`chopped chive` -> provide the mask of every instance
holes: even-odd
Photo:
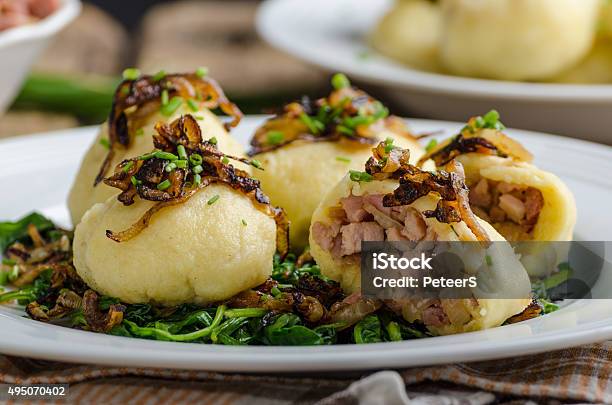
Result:
[[[224,164],[228,164],[230,162],[228,158],[225,155],[222,159],[222,163]]]
[[[202,156],[196,153],[193,153],[189,158],[190,163],[194,166],[200,165],[201,164],[203,160]]]
[[[167,179],[157,185],[157,189],[161,191],[163,191],[169,188],[171,185],[172,184],[170,180]]]
[[[155,152],[152,152],[138,156],[137,159],[140,160],[147,160],[152,158],[156,156],[157,151],[153,151]]]
[[[17,264],[15,260],[10,259],[6,258],[3,258],[1,262],[2,262],[3,265],[13,266],[13,265]]]
[[[8,273],[8,281],[11,282],[15,281],[18,277],[19,279],[19,266],[15,265],[14,265],[10,271]]]
[[[134,176],[131,176],[130,180],[131,182],[134,186],[138,186],[139,185],[143,183]]]
[[[247,223],[245,219],[241,219],[241,222],[243,226],[247,226]]]
[[[171,98],[166,105],[162,105],[161,111],[162,115],[169,116],[176,112],[177,109],[181,106],[183,102],[183,98],[178,96],[176,96]]]
[[[158,151],[154,152],[154,157],[161,159],[173,161],[178,159],[178,156],[175,155],[171,153],[162,151]]]
[[[199,67],[195,72],[198,77],[203,78],[208,75],[208,68],[206,67]]]
[[[389,153],[393,150],[394,146],[393,144],[394,140],[393,138],[388,137],[385,141],[385,153]]]
[[[200,121],[203,120],[204,120],[204,116],[200,115],[195,115],[194,117],[195,119]]]
[[[489,255],[485,255],[485,260],[487,265],[490,266],[491,266],[493,262],[491,256]]]
[[[179,168],[183,169],[187,168],[188,164],[188,161],[186,160],[181,159],[173,162],[176,167]]]
[[[215,195],[207,201],[208,206],[209,205],[212,205],[217,202],[220,198],[220,196],[219,195]]]
[[[276,297],[280,296],[282,294],[280,290],[277,286],[273,286],[270,291],[273,296]]]
[[[165,166],[165,170],[168,174],[177,168],[177,166],[173,161]]]
[[[257,168],[260,169],[262,168],[262,165],[260,161],[256,159],[252,159],[250,162],[250,163],[252,166]]]
[[[152,77],[153,81],[159,81],[166,77],[166,73],[164,70],[160,70]]]
[[[123,172],[125,173],[129,172],[134,165],[134,163],[133,161],[129,161],[127,164],[126,163],[122,169]]]
[[[140,75],[140,70],[139,70],[135,68],[128,68],[123,71],[122,75],[125,80],[136,80]]]
[[[332,77],[331,82],[332,86],[337,90],[349,87],[352,85],[347,77],[347,76],[342,73],[337,73]]]
[[[145,128],[140,128],[138,129],[137,129],[135,133],[137,137],[138,136],[143,136],[145,134],[144,129]]]
[[[325,125],[320,121],[312,117],[311,117],[304,113],[300,113],[300,119],[308,128],[311,133],[315,135],[319,134],[324,128],[325,130]]]
[[[373,177],[369,174],[367,172],[363,172],[352,170],[349,171],[350,175],[350,178],[352,181],[359,182],[363,181],[366,182],[372,181]]]
[[[425,148],[426,152],[430,152],[437,146],[438,142],[436,139],[430,139]]]
[[[351,159],[346,157],[338,156],[336,158],[337,162],[338,161],[346,163],[350,163],[351,161]]]
[[[208,142],[214,145],[217,145],[218,141],[216,137],[213,137],[209,139]]]
[[[194,184],[196,185],[200,185],[201,183],[201,175],[199,174],[195,174],[194,177]]]
[[[101,138],[99,142],[101,145],[107,149],[110,149],[111,147],[110,141],[106,138]]]
[[[187,159],[187,154],[184,145],[179,144],[177,147],[177,152],[179,157],[184,160]]]
[[[352,131],[352,129],[342,125],[339,125],[335,128],[337,128],[338,132],[351,136],[352,136],[355,134],[353,129]]]
[[[4,286],[4,285],[8,284],[8,274],[9,273],[0,271],[0,286]],[[0,292],[2,292],[4,290],[0,288]]]
[[[267,142],[272,145],[278,145],[282,143],[285,137],[284,138],[284,133],[281,131],[269,131],[266,136],[267,136]]]
[[[168,104],[169,100],[169,94],[167,89],[163,89],[161,93],[161,102],[162,106],[166,106]]]
[[[187,102],[189,108],[194,112],[200,111],[199,110],[199,105],[196,101],[192,99],[188,99]]]
[[[352,129],[362,125],[368,125],[372,124],[375,120],[376,119],[372,116],[368,116],[360,115],[361,116],[352,117],[348,117],[343,120],[343,125],[347,127]]]
[[[195,174],[198,174],[202,172],[203,171],[203,167],[201,165],[197,165],[192,169]]]

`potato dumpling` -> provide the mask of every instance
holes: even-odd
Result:
[[[442,22],[441,59],[445,67],[455,74],[505,80],[540,80],[547,79],[571,67],[587,54],[593,44],[600,0],[442,0],[443,17]]]
[[[411,202],[398,200],[390,206],[384,206],[388,196],[401,199],[417,193],[416,189],[410,190],[411,184],[403,183],[401,193],[393,194],[400,184],[398,179],[373,179],[366,181],[354,181],[347,175],[328,193],[313,215],[310,236],[311,253],[324,275],[339,282],[346,292],[353,293],[361,291],[361,241],[399,241],[436,243],[436,241],[474,242],[478,240],[495,241],[475,259],[464,261],[466,269],[480,280],[478,286],[471,290],[475,298],[435,299],[412,297],[394,301],[387,304],[410,322],[422,322],[431,333],[442,335],[479,330],[501,325],[508,318],[521,312],[530,302],[531,287],[527,273],[504,238],[488,224],[470,213],[470,218],[461,216],[461,220],[452,219],[449,224],[430,214],[440,208],[441,196],[433,192],[423,195]],[[417,181],[420,191],[425,182]],[[415,178],[432,174],[422,173]],[[485,253],[490,257],[484,261]]]
[[[551,82],[585,84],[607,84],[612,83],[612,33],[609,38],[604,38],[598,39],[590,52],[576,65],[556,76],[551,79]],[[612,20],[611,22],[611,33],[612,31]]]
[[[275,239],[276,227],[274,219],[257,209],[248,197],[224,184],[211,184],[198,192],[184,203],[162,209],[153,216],[148,227],[131,240],[119,243],[108,238],[105,233],[108,229],[117,231],[129,228],[155,203],[139,199],[129,206],[122,205],[114,196],[90,208],[76,228],[74,243],[74,263],[78,273],[91,288],[102,294],[115,297],[126,303],[143,303],[148,302],[171,306],[183,303],[208,303],[229,298],[242,291],[263,283],[271,273],[273,256],[276,249]],[[208,203],[215,196],[219,197],[213,205]]]
[[[260,161],[265,170],[253,172],[254,177],[261,181],[262,188],[274,204],[284,208],[291,223],[291,246],[297,251],[306,248],[311,217],[321,199],[348,171],[362,169],[376,143],[386,140],[391,144],[411,150],[411,161],[416,162],[424,152],[414,136],[409,132],[405,124],[400,118],[388,115],[388,111],[379,101],[375,100],[362,91],[350,86],[344,75],[335,75],[333,82],[335,89],[328,97],[314,101],[308,99],[286,105],[284,113],[269,120],[257,130],[252,142],[255,151],[254,158]]]
[[[439,55],[440,27],[441,14],[440,7],[437,3],[425,0],[398,0],[378,23],[375,29],[370,35],[369,41],[373,47],[382,54],[416,68],[431,71],[440,71]]]

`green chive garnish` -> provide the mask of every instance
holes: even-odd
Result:
[[[168,174],[177,168],[177,166],[173,161],[165,166],[165,170]]]
[[[171,116],[181,106],[183,102],[183,98],[178,96],[176,96],[171,98],[166,105],[162,105],[161,112],[163,115],[167,116]]]
[[[493,262],[491,256],[487,255],[485,255],[485,260],[487,265],[490,266],[491,266]]]
[[[333,87],[337,90],[349,87],[352,85],[347,77],[347,76],[341,73],[337,73],[332,77],[331,82]]]
[[[301,114],[300,115],[300,119],[308,128],[311,133],[315,135],[320,133],[324,128],[325,130],[325,125],[320,121],[316,120],[315,118],[311,117],[304,113],[303,113]]]
[[[217,145],[218,141],[216,137],[213,137],[209,139],[208,142],[214,145]]]
[[[177,147],[177,152],[179,157],[184,160],[187,159],[187,154],[184,145],[179,144]]]
[[[261,162],[256,159],[252,159],[250,162],[250,163],[252,166],[257,168],[260,169],[262,168],[262,166]]]
[[[140,75],[140,70],[139,70],[135,68],[128,68],[123,71],[122,75],[125,80],[136,80]]]
[[[133,161],[129,161],[127,164],[126,163],[122,169],[123,172],[125,173],[129,172],[134,165],[134,163]]]
[[[201,165],[202,161],[203,161],[202,156],[196,153],[194,153],[189,157],[190,163],[194,166]]]
[[[203,171],[203,167],[201,165],[197,165],[192,169],[195,174],[198,174],[202,172]]]
[[[212,205],[220,199],[220,196],[218,195],[216,195],[214,196],[207,201],[208,206],[209,205]]]
[[[171,186],[171,184],[170,180],[167,179],[157,185],[157,189],[161,191],[163,191],[167,189]]]
[[[273,287],[272,287],[270,291],[273,296],[276,297],[280,296],[281,294],[281,292],[279,288],[275,286]]]
[[[206,67],[199,67],[195,72],[198,77],[203,78],[208,75],[208,68]]]
[[[267,142],[272,145],[278,145],[282,143],[284,139],[284,135],[283,132],[279,131],[269,131],[267,134]]]
[[[186,160],[180,159],[182,160],[177,160],[173,162],[177,168],[186,169],[188,165],[188,161]]]
[[[187,102],[189,108],[194,112],[200,111],[199,110],[199,105],[196,101],[192,99],[188,99]]]
[[[155,81],[159,81],[166,77],[166,72],[163,70],[161,70],[155,74],[152,79]]]
[[[393,150],[394,146],[393,144],[394,140],[393,138],[388,137],[385,141],[385,153],[389,153]]]
[[[438,143],[436,139],[430,139],[425,148],[426,152],[430,152],[436,147]]]
[[[139,185],[143,183],[134,176],[131,176],[130,180],[131,182],[134,186],[138,186]]]
[[[142,155],[136,158],[139,160],[147,160],[152,158],[156,156],[156,153],[159,151],[156,151],[145,154]]]
[[[224,164],[228,164],[230,162],[228,158],[224,156],[222,159],[222,163]]]
[[[241,222],[243,226],[247,226],[247,223],[244,218],[243,220],[242,218]]]
[[[137,135],[135,136],[143,136],[145,133],[143,128],[138,128],[140,129],[137,129],[135,134]]]
[[[99,142],[101,145],[107,149],[110,149],[111,145],[109,140],[106,138],[101,138]]]
[[[154,152],[154,157],[161,159],[173,161],[178,159],[178,156],[175,155],[171,153],[162,151],[158,151]]]
[[[338,161],[346,163],[350,163],[351,161],[351,159],[346,157],[338,156],[336,158],[337,162]]]
[[[204,120],[204,117],[200,115],[196,115],[194,116],[196,120]]]
[[[167,89],[163,89],[161,93],[161,102],[162,106],[166,106],[168,104],[169,100],[169,94]]]
[[[351,136],[352,136],[355,134],[353,129],[347,127],[342,125],[339,125],[335,128],[337,128],[338,132]]]
[[[373,177],[369,174],[365,172],[355,171],[356,170],[351,170],[349,171],[350,175],[350,179],[353,181],[358,182],[364,181],[362,182],[367,182],[372,181]]]
[[[195,174],[194,177],[194,184],[199,185],[201,184],[201,175],[197,174]]]

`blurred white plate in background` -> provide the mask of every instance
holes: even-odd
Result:
[[[472,333],[399,342],[361,345],[340,345],[321,347],[236,347],[199,344],[165,342],[110,336],[49,325],[24,318],[23,311],[0,305],[0,353],[44,359],[109,365],[212,370],[238,372],[301,372],[390,368],[491,359],[541,352],[600,341],[612,338],[612,302],[608,300],[578,300],[570,303],[554,313],[524,322]],[[90,127],[16,138],[0,141],[0,182],[3,192],[0,201],[0,221],[15,219],[34,210],[49,216],[61,225],[70,226],[65,200],[82,156],[96,135],[97,128]],[[612,148],[586,142],[510,129],[509,134],[515,137],[534,153],[538,165],[559,175],[575,194],[578,211],[576,238],[586,240],[608,240],[612,231],[612,216],[608,215],[612,191],[612,177],[603,174],[612,172]],[[442,138],[456,133],[463,124],[438,121],[410,120],[411,127],[417,132],[443,131]],[[263,117],[246,117],[233,134],[246,146],[253,131],[262,121]]]
[[[283,51],[330,71],[341,71],[362,82],[378,87],[382,94],[412,115],[441,119],[464,121],[470,116],[482,114],[493,108],[499,110],[505,123],[513,127],[540,130],[605,143],[612,145],[612,85],[578,85],[516,82],[486,80],[423,72],[400,64],[377,54],[367,46],[365,38],[394,0],[267,0],[262,4],[257,17],[257,29],[266,41]]]

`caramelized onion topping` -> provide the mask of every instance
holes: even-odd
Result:
[[[314,101],[305,96],[299,101],[293,102],[285,106],[283,112],[272,118],[257,130],[251,141],[250,156],[260,153],[271,151],[299,140],[314,142],[323,141],[337,141],[344,139],[363,144],[376,144],[375,135],[385,129],[414,138],[401,119],[389,115],[388,109],[381,103],[359,89],[349,86],[332,91],[328,97],[319,99]]]
[[[443,223],[450,223],[464,221],[469,228],[479,241],[486,242],[490,240],[488,236],[477,220],[470,207],[468,199],[469,191],[465,183],[465,176],[461,164],[454,160],[447,164],[444,170],[436,172],[429,172],[409,164],[409,151],[393,146],[392,142],[386,141],[378,144],[373,150],[373,155],[366,163],[366,172],[376,180],[382,180],[390,178],[399,180],[399,185],[392,193],[386,194],[383,198],[383,206],[388,207],[409,205],[418,199],[431,193],[437,194],[440,198],[435,210],[422,212],[427,217],[432,217]]]
[[[137,195],[144,200],[157,202],[134,224],[126,230],[120,232],[106,231],[106,236],[117,242],[123,242],[132,239],[148,226],[151,218],[158,211],[166,207],[184,203],[198,191],[213,183],[223,183],[244,194],[251,199],[256,208],[275,220],[277,227],[277,248],[283,257],[288,250],[288,221],[283,210],[271,205],[269,199],[261,190],[259,181],[250,177],[248,173],[229,164],[230,159],[252,164],[250,160],[226,155],[217,149],[216,145],[203,139],[200,127],[194,117],[189,114],[181,117],[169,124],[159,123],[155,126],[157,133],[154,137],[154,144],[157,150],[148,154],[123,161],[117,166],[114,174],[103,181],[107,184],[122,190],[117,199],[125,205],[132,205]]]
[[[210,109],[220,108],[224,113],[232,117],[231,121],[226,124],[226,129],[237,126],[243,115],[237,106],[228,100],[221,88],[215,80],[192,73],[184,74],[171,74],[157,80],[152,76],[144,75],[134,80],[124,80],[118,87],[114,96],[108,122],[110,148],[95,180],[94,187],[103,180],[110,168],[111,162],[117,149],[129,147],[139,126],[138,122],[160,109],[162,94],[167,93],[170,98],[178,96],[185,100],[195,100],[200,106]]]

